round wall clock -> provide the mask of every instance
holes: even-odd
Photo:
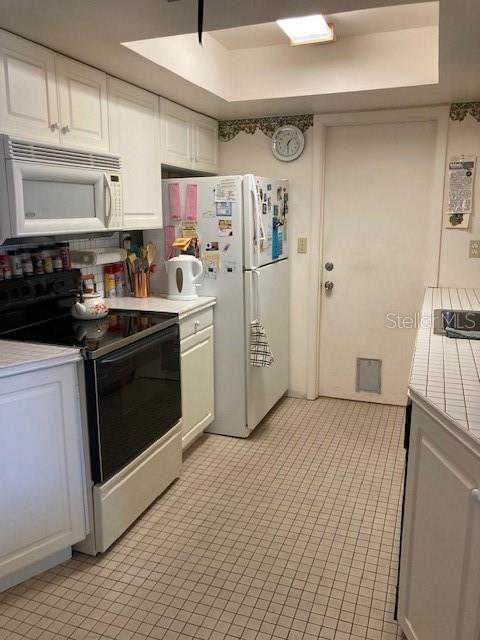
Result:
[[[299,128],[293,125],[285,125],[277,128],[272,137],[272,152],[275,157],[282,161],[292,161],[298,158],[304,150],[305,142],[304,134],[302,132]]]

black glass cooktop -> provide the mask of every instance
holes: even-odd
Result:
[[[176,322],[177,318],[176,314],[166,313],[152,313],[140,311],[111,311],[105,318],[97,320],[76,320],[69,314],[38,322],[18,329],[10,330],[0,334],[0,339],[42,343],[60,346],[81,348],[85,356],[90,358],[124,346],[158,331]]]

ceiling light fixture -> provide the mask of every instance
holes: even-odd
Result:
[[[292,45],[301,45],[327,42],[331,42],[335,40],[335,30],[333,24],[328,24],[323,15],[318,14],[314,15],[285,19],[281,19],[276,21],[278,25],[286,34],[290,39]]]

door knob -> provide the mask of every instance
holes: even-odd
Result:
[[[471,496],[472,498],[475,502],[480,504],[480,490],[478,489],[473,489],[471,492]]]
[[[326,291],[331,291],[333,289],[334,285],[334,283],[330,281],[326,281],[324,284],[324,287]]]
[[[69,125],[64,125],[66,126],[63,126],[61,130],[63,134],[68,133],[70,132],[70,128]]]
[[[334,269],[334,264],[331,262],[326,262],[325,265],[325,269],[330,272],[331,271]]]

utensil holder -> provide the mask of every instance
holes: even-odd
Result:
[[[134,296],[138,298],[145,298],[150,296],[150,273],[139,272],[134,274]]]

